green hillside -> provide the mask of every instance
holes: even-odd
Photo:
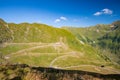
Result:
[[[120,49],[120,34],[119,36],[120,30],[120,21],[116,21],[116,22],[111,23],[113,24],[107,25],[101,24],[94,26],[83,28],[66,27],[62,27],[65,29],[69,31],[75,35],[80,41],[82,43],[90,44],[96,48],[96,47],[99,48],[99,49],[103,55],[105,55],[111,59],[111,60],[116,62],[119,63],[120,63],[120,53],[119,55]]]
[[[109,32],[110,28],[109,25],[99,24],[95,26],[93,26],[82,28],[68,27],[61,27],[69,31],[75,35],[79,40],[84,42],[85,43],[93,44],[94,43],[98,40],[97,39],[101,37],[108,32]]]
[[[0,44],[5,43],[3,42],[10,41],[12,39],[10,29],[9,31],[8,24],[6,22],[1,19],[0,20]]]
[[[73,35],[69,32],[63,29],[58,28],[54,28],[50,26],[44,24],[32,23],[34,24],[24,23],[18,24],[10,23],[8,24],[11,31],[12,31],[12,36],[13,34],[14,38],[12,42],[16,43],[20,43],[25,42],[23,43],[36,42],[47,43],[62,42],[66,44],[67,46],[68,44],[70,48],[71,46],[71,48],[80,50],[79,46],[80,47],[82,46],[76,39],[74,35]]]
[[[67,30],[62,28],[54,28],[54,27],[43,24],[33,23],[34,24],[24,23],[17,24],[13,23],[8,23],[8,28],[10,32],[10,34],[8,35],[12,36],[12,39],[6,43],[5,42],[4,47],[0,48],[0,52],[4,54],[3,55],[5,60],[6,61],[1,63],[11,62],[9,63],[15,63],[19,64],[20,63],[24,63],[33,66],[49,67],[67,69],[80,70],[84,70],[93,72],[104,73],[104,69],[103,69],[99,66],[104,65],[109,69],[114,69],[112,70],[114,71],[110,70],[110,73],[115,73],[114,70],[116,71],[116,67],[120,67],[119,66],[113,65],[112,61],[106,56],[102,54],[100,50],[91,46],[91,45],[84,43],[84,44],[80,42],[80,40],[73,34]],[[4,32],[4,29],[2,29],[1,32]],[[7,38],[9,38],[8,36]]]
[[[120,64],[120,21],[115,21],[117,22],[113,22],[111,25],[111,29],[110,32],[107,33],[102,37],[97,40],[99,40],[98,44],[101,48],[110,50],[111,53],[116,55],[119,59],[117,62]]]

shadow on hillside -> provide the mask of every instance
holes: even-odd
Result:
[[[0,68],[0,74],[1,74],[5,75],[3,76],[0,75],[0,80],[120,80],[120,74],[106,74],[108,75],[96,73],[84,71],[70,70],[55,69],[53,68],[37,67],[32,67],[25,64],[15,64],[13,65],[1,65]]]

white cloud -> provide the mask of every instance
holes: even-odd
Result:
[[[112,14],[114,12],[111,10],[106,8],[102,10],[104,14]]]
[[[57,19],[53,22],[57,23],[61,21],[60,19]]]
[[[67,20],[67,18],[62,16],[59,18],[62,20]]]
[[[105,8],[106,9],[102,9],[102,10],[95,13],[93,15],[97,16],[105,14],[109,15],[113,14],[113,11],[109,9]]]
[[[96,16],[98,16],[102,14],[102,12],[97,12],[93,14]]]
[[[66,21],[68,19],[65,17],[61,16],[61,17],[55,20],[54,22],[57,23],[62,21]]]

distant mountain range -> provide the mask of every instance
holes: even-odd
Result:
[[[85,43],[90,44],[93,46],[100,46],[98,47],[102,48],[103,51],[107,51],[103,54],[110,53],[115,55],[119,58],[117,58],[117,62],[120,63],[120,59],[119,61],[120,57],[120,33],[119,35],[120,31],[120,21],[116,21],[111,24],[107,25],[101,24],[97,24],[99,25],[84,28],[80,28],[68,27],[62,27],[65,29],[69,31],[75,35],[79,40]],[[111,57],[113,57],[112,55]]]

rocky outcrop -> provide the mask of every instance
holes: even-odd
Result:
[[[120,74],[111,74],[105,75],[97,73],[87,72],[83,71],[67,70],[63,70],[50,68],[36,67],[31,67],[25,64],[17,64],[11,65],[13,64],[9,64],[5,65],[1,65],[0,68],[0,80],[120,80]]]
[[[8,26],[8,25],[4,20],[0,19],[0,47],[3,47],[3,43],[4,43],[11,40],[12,39],[11,34],[11,32]]]

